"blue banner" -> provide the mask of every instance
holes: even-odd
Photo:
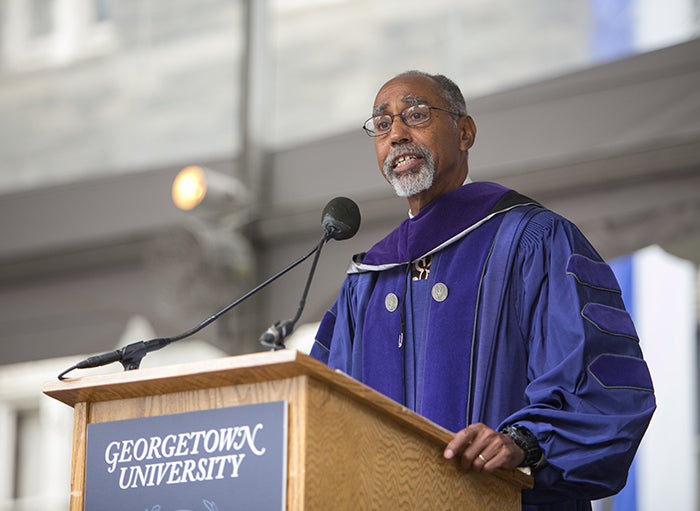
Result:
[[[88,425],[86,472],[85,511],[219,511],[248,510],[285,510],[286,485],[287,403],[281,401],[177,414],[93,424]]]

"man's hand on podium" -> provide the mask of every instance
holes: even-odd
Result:
[[[497,469],[514,469],[520,466],[525,458],[525,451],[517,445],[509,435],[496,431],[481,423],[475,423],[456,433],[452,440],[447,445],[444,452],[444,457],[448,459],[457,459],[462,469],[466,471],[491,472]]]

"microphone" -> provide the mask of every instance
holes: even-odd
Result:
[[[361,218],[359,208],[355,202],[345,197],[337,197],[328,202],[322,213],[322,225],[324,233],[323,237],[317,248],[295,316],[286,320],[273,323],[259,338],[259,343],[265,347],[274,350],[285,349],[284,341],[292,332],[303,311],[310,286],[323,245],[330,239],[343,240],[353,237],[359,229]]]
[[[345,197],[338,197],[331,200],[324,208],[322,214],[322,225],[324,232],[331,238],[337,240],[343,240],[351,238],[356,234],[359,228],[361,220],[360,212],[356,203],[350,199]]]
[[[291,332],[303,309],[304,303],[322,246],[330,239],[343,240],[354,236],[359,228],[360,222],[360,215],[358,206],[351,200],[343,197],[338,197],[331,200],[323,209],[322,218],[323,236],[317,245],[313,249],[290,264],[193,328],[185,332],[175,336],[135,342],[116,350],[89,357],[70,367],[58,375],[58,380],[64,380],[66,375],[75,369],[93,368],[103,366],[115,362],[120,362],[125,370],[131,370],[138,369],[142,360],[147,353],[160,349],[172,343],[186,338],[198,332],[241,303],[306,260],[312,255],[315,255],[312,266],[297,314],[293,320],[287,320],[284,325],[279,325],[281,341],[275,341],[275,347]]]

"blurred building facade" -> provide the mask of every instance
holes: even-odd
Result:
[[[66,509],[70,451],[70,411],[41,397],[39,385],[82,357],[150,336],[172,335],[187,330],[311,248],[320,235],[320,211],[328,200],[342,194],[359,203],[364,223],[356,238],[326,246],[302,321],[315,323],[334,298],[350,255],[365,249],[405,216],[405,202],[392,196],[376,168],[372,145],[359,128],[368,115],[375,92],[386,79],[408,68],[444,73],[460,83],[479,130],[471,161],[472,179],[498,181],[531,196],[576,222],[605,257],[612,259],[654,245],[683,267],[679,283],[696,282],[700,248],[700,13],[697,0],[645,1],[470,0],[465,2],[401,0],[174,0],[0,0],[0,326],[0,510]],[[257,338],[271,323],[294,315],[307,271],[302,266],[187,341],[147,357],[143,366],[258,351]],[[254,198],[242,217],[209,236],[171,203],[170,186],[179,169],[200,164],[242,180]],[[697,350],[695,284],[678,291],[691,306],[689,316],[677,321],[693,329],[676,355],[692,359],[677,408],[690,405],[688,474],[697,475]],[[692,487],[682,497],[691,507],[698,504]]]

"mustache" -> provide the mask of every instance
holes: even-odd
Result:
[[[412,143],[406,143],[399,146],[393,146],[383,163],[383,170],[385,175],[389,176],[394,174],[392,162],[399,156],[406,153],[413,153],[421,157],[427,162],[432,162],[432,155],[428,149],[420,145]]]

